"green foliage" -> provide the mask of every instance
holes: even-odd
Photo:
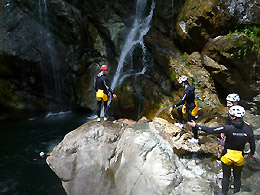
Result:
[[[170,77],[171,81],[175,80],[176,78],[176,72],[173,70],[171,70],[170,73]]]
[[[230,31],[229,30],[229,34],[226,36],[230,36],[234,34],[239,32],[242,33],[243,33],[253,41],[253,44],[252,51],[256,52],[260,52],[260,27],[256,26],[252,26],[254,27],[248,27],[240,29],[236,29],[233,33]],[[238,55],[241,56],[241,55],[246,56],[248,52],[248,50],[246,49],[242,50],[238,50]]]
[[[238,51],[238,55],[241,56],[241,55],[246,56],[247,54],[247,49],[241,50],[240,48]]]
[[[244,49],[244,54],[242,55],[246,56],[247,53],[247,49]]]
[[[260,27],[254,26],[251,28],[246,28],[244,29],[244,33],[251,38],[254,44],[252,50],[258,52],[260,52]]]
[[[239,57],[241,54],[241,50],[239,48],[238,53]]]

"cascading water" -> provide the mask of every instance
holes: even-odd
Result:
[[[136,9],[134,18],[132,26],[129,32],[126,37],[125,43],[121,52],[120,58],[118,64],[111,86],[112,89],[121,84],[124,80],[126,78],[132,75],[138,75],[146,73],[147,63],[147,54],[145,45],[143,39],[144,35],[146,35],[150,28],[150,24],[153,15],[153,11],[155,7],[155,3],[153,1],[152,3],[149,15],[147,17],[143,14],[147,5],[147,0],[136,0]],[[133,53],[139,46],[141,49],[141,57],[140,64],[138,64],[138,67],[134,67]],[[104,116],[104,109],[102,108],[101,112],[101,116]],[[109,104],[112,102],[110,100]]]
[[[44,96],[49,98],[53,98],[57,101],[55,102],[59,102],[62,100],[61,83],[61,65],[62,63],[59,58],[59,54],[57,48],[56,49],[57,44],[54,37],[53,37],[48,28],[48,26],[50,23],[48,16],[48,12],[46,0],[39,0],[38,4],[39,16],[40,23],[38,29],[38,38],[40,45],[38,52],[39,53],[42,82],[44,92]]]
[[[144,44],[143,39],[144,35],[146,35],[150,28],[150,23],[153,15],[153,11],[155,7],[155,3],[154,2],[152,3],[150,12],[148,16],[144,16],[144,12],[147,4],[147,0],[137,0],[136,5],[136,10],[134,20],[129,32],[126,38],[126,40],[121,53],[116,72],[113,79],[111,86],[112,89],[121,84],[125,78],[131,75],[133,75],[144,74],[146,70],[147,65],[146,54],[146,48]],[[139,64],[137,65],[140,67],[134,69],[133,64],[133,57],[132,55],[134,51],[137,47],[141,47],[142,51],[142,57],[141,61],[143,61]],[[123,70],[126,69],[127,66],[127,70]]]

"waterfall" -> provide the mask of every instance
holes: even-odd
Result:
[[[39,0],[39,13],[40,21],[44,21],[46,24],[47,18],[47,7],[46,0]]]
[[[51,32],[49,31],[48,27],[50,23],[48,16],[48,12],[46,0],[39,0],[38,5],[39,18],[40,22],[38,30],[39,48],[38,47],[39,53],[42,81],[44,97],[45,96],[49,98],[54,98],[57,102],[58,100],[59,103],[62,98],[61,85],[61,65],[62,63],[59,58],[59,55],[55,38],[53,37]]]
[[[144,12],[147,4],[147,0],[137,0],[136,4],[136,8],[134,20],[129,32],[127,36],[126,37],[125,43],[121,52],[120,58],[118,64],[111,86],[112,89],[121,84],[125,78],[131,75],[142,74],[146,72],[147,63],[146,56],[146,48],[144,44],[143,39],[144,35],[146,35],[150,28],[150,23],[152,19],[153,13],[154,7],[155,9],[155,4],[154,2],[152,3],[150,12],[148,16],[146,17],[144,16]],[[133,64],[128,64],[126,63],[133,63],[132,56],[133,51],[139,46],[142,50],[142,55],[141,64],[138,64],[139,67],[137,71],[133,69]],[[123,70],[126,69],[126,68],[127,65],[127,70]]]

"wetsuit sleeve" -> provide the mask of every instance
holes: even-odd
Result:
[[[250,154],[253,155],[254,155],[256,146],[255,144],[255,140],[254,135],[252,130],[250,129],[252,133],[249,137],[249,140],[248,141],[250,145]]]
[[[225,133],[226,131],[226,130],[225,126],[215,127],[207,127],[196,124],[195,127],[196,128],[199,130],[201,130],[208,133],[216,134],[221,133]]]
[[[97,86],[97,81],[96,83],[97,77],[95,77],[94,80],[94,86],[96,93],[98,89]]]
[[[112,89],[110,87],[110,83],[107,77],[103,77],[104,84],[107,90],[113,95],[114,93]]]
[[[182,98],[179,102],[174,105],[173,104],[173,108],[177,107],[184,104],[185,102],[185,98],[186,100],[187,95],[185,92]]]

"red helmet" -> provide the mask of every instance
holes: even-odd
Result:
[[[102,71],[107,70],[108,71],[109,70],[107,65],[102,65],[101,68]]]

